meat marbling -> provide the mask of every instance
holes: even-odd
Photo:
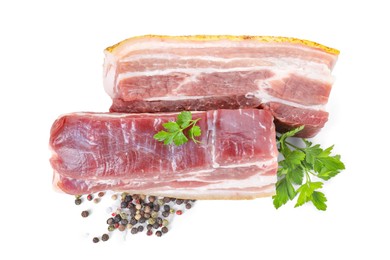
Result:
[[[303,137],[311,137],[318,133],[328,119],[328,114],[325,110],[333,81],[332,73],[339,51],[310,41],[282,37],[220,36],[157,36],[149,35],[127,39],[105,50],[106,56],[104,66],[104,83],[106,91],[112,97],[113,101],[110,111],[117,112],[169,112],[187,110],[191,111],[200,110],[250,108],[258,107],[270,110],[275,118],[277,130],[281,132],[305,124],[305,128],[299,135]]]

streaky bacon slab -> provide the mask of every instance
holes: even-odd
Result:
[[[303,137],[313,137],[324,125],[329,117],[324,107],[328,101],[333,81],[331,73],[339,52],[334,49],[313,42],[292,38],[276,37],[220,36],[142,36],[128,39],[105,50],[104,83],[106,92],[114,99],[110,111],[115,112],[170,112],[186,110],[194,111],[224,108],[228,109],[247,108],[267,108],[273,114],[278,131],[282,132],[303,124],[306,129],[299,134]],[[303,115],[314,115],[313,121],[308,117],[299,118]],[[298,114],[290,113],[287,107]]]
[[[62,116],[55,121],[51,130],[50,145],[52,152],[51,164],[54,170],[53,184],[68,194],[85,194],[107,189],[131,191],[131,192],[192,199],[246,199],[273,195],[275,191],[277,165],[277,152],[275,132],[272,115],[268,110],[250,109],[239,109],[237,110],[218,110],[193,112],[193,118],[200,118],[198,124],[202,131],[199,144],[189,142],[181,146],[167,146],[153,138],[154,134],[161,130],[163,122],[174,121],[178,113],[134,114],[106,113],[74,113]]]

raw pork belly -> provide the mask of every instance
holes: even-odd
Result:
[[[303,137],[311,137],[318,133],[328,119],[328,114],[325,110],[333,81],[331,71],[337,59],[339,51],[313,42],[293,38],[277,37],[227,36],[156,36],[150,35],[127,39],[105,50],[106,56],[104,66],[104,83],[106,92],[112,97],[113,103],[110,112],[169,112],[187,110],[208,110],[224,108],[230,109],[259,107],[270,110],[273,114],[278,131],[284,131],[305,124],[305,129],[299,134]]]
[[[275,132],[272,115],[269,111],[254,109],[240,109],[236,110],[215,110],[204,112],[193,112],[193,119],[202,118],[197,122],[203,132],[200,137],[201,144],[196,144],[191,141],[181,146],[166,145],[153,139],[153,135],[162,129],[162,122],[175,121],[177,113],[136,114],[102,113],[75,113],[62,116],[55,121],[51,130],[50,146],[53,152],[51,162],[54,172],[54,184],[66,193],[73,194],[85,194],[102,190],[123,190],[132,193],[140,193],[191,199],[247,199],[273,195],[275,191],[277,165],[277,152]]]

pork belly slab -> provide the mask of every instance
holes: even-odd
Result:
[[[51,164],[54,170],[54,185],[68,194],[86,194],[103,190],[115,190],[188,199],[248,199],[273,195],[275,191],[277,164],[277,151],[273,116],[269,111],[256,109],[238,109],[236,110],[217,110],[193,112],[193,119],[200,118],[198,122],[203,134],[199,137],[200,145],[190,141],[182,146],[166,145],[153,139],[153,135],[162,129],[162,123],[175,120],[178,113],[151,113],[133,114],[109,113],[74,113],[61,116],[54,123],[51,130],[50,145],[52,152]]]
[[[104,67],[104,84],[106,92],[112,97],[113,101],[110,112],[170,112],[187,110],[192,111],[220,109],[261,108],[270,110],[275,118],[277,130],[282,132],[304,124],[305,128],[299,135],[303,137],[311,137],[318,133],[328,119],[328,114],[325,109],[333,82],[331,72],[337,60],[339,51],[310,41],[284,37],[238,36],[160,36],[148,35],[128,39],[106,49]]]

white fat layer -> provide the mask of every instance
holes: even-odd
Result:
[[[170,61],[175,60],[196,61],[198,60],[225,63],[238,62],[242,61],[247,63],[246,67],[252,70],[256,67],[250,64],[257,64],[262,65],[260,68],[266,69],[292,71],[310,76],[310,78],[317,79],[327,78],[331,73],[330,69],[325,64],[311,60],[303,60],[298,58],[288,57],[267,57],[257,58],[245,57],[239,58],[235,57],[231,58],[227,58],[212,56],[182,56],[170,54],[155,54],[151,55],[136,55],[127,57],[120,61],[121,63],[134,61],[138,62],[142,62],[142,60],[166,60]],[[178,72],[181,68],[175,68]],[[194,67],[198,70],[202,69]],[[147,70],[151,72],[155,70]]]
[[[330,73],[330,70],[327,74],[322,72],[327,68],[322,66],[322,70],[309,69],[304,67],[302,69],[283,67],[257,66],[253,66],[249,67],[220,68],[169,68],[161,70],[150,70],[138,72],[130,72],[122,73],[117,76],[117,82],[121,81],[128,78],[146,76],[160,76],[172,74],[178,74],[182,73],[188,75],[192,75],[195,79],[202,74],[204,74],[234,72],[270,70],[276,74],[270,79],[282,79],[288,77],[292,74],[304,77],[310,79],[320,81],[326,83],[333,83],[333,78]]]

